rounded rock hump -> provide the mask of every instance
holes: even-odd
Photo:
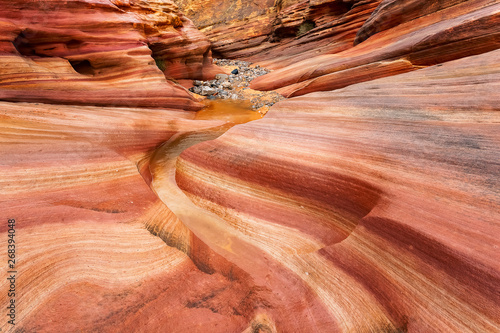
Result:
[[[53,103],[137,107],[165,107],[189,110],[197,110],[202,106],[183,88],[172,81],[172,79],[206,79],[219,71],[212,65],[209,41],[178,9],[172,1],[94,1],[90,0],[74,1],[42,1],[0,0],[0,49],[3,54],[0,61],[0,99],[10,101],[23,101]]]

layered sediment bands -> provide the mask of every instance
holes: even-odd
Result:
[[[274,69],[286,66],[298,61],[310,58],[320,54],[337,53],[352,47],[357,31],[370,16],[380,2],[372,0],[355,1],[260,1],[242,4],[229,1],[208,1],[202,4],[198,1],[177,0],[180,6],[194,22],[209,38],[212,43],[213,52],[219,57],[228,58],[237,58],[261,62],[265,67]],[[204,10],[198,10],[199,6],[203,6]]]
[[[192,232],[202,234],[213,225],[217,227],[206,244],[243,268],[246,264],[239,251],[250,248],[257,269],[261,256],[280,263],[307,285],[327,310],[332,331],[357,332],[401,331],[416,332],[495,332],[499,327],[500,300],[498,292],[500,281],[499,247],[500,217],[500,166],[498,162],[500,142],[500,123],[497,91],[500,87],[500,51],[494,51],[404,74],[354,85],[336,91],[311,94],[277,103],[264,119],[232,128],[218,139],[193,146],[183,152],[177,162],[175,176],[178,185],[195,204],[217,216],[211,226],[191,225]],[[224,244],[234,252],[224,253]]]
[[[278,89],[286,96],[304,95],[275,104],[265,118],[247,124],[259,114],[227,104],[214,105],[197,114],[187,111],[202,107],[186,90],[166,78],[202,78],[213,73],[208,42],[170,1],[0,1],[0,100],[0,113],[0,238],[8,240],[7,219],[16,219],[16,327],[1,320],[0,331],[45,332],[496,332],[500,326],[500,239],[500,103],[500,59],[498,23],[500,8],[496,0],[442,1],[431,7],[411,1],[386,1],[372,14],[379,1],[278,1],[234,2],[235,10],[223,18],[235,24],[206,23],[215,47],[220,52],[285,67],[253,81],[253,88]],[[0,304],[10,304],[8,272],[4,269],[0,277]],[[203,1],[201,20],[215,8]],[[7,258],[9,247],[0,246],[0,256]],[[223,9],[228,1],[212,2]],[[357,32],[360,43],[352,47]]]
[[[336,54],[318,56],[288,66],[256,79],[251,84],[251,89],[264,90],[277,90],[287,97],[296,96],[315,91],[324,91],[341,88],[354,83],[392,75],[412,70],[494,50],[500,48],[500,35],[498,31],[500,5],[496,2],[484,0],[462,2],[445,8],[428,7],[423,13],[411,13],[415,6],[407,8],[409,12],[405,22],[375,34],[365,41],[352,48]],[[376,18],[383,14],[376,14]]]
[[[73,104],[154,107],[170,107],[182,109],[200,109],[201,107],[186,90],[168,79],[209,79],[219,71],[211,64],[210,44],[206,37],[198,31],[190,21],[179,12],[176,5],[169,1],[89,1],[0,1],[0,99],[11,101]]]
[[[192,251],[193,260],[203,271],[211,273],[217,270],[234,281],[243,281],[252,286],[244,298],[237,305],[231,302],[232,312],[247,319],[250,324],[249,330],[255,327],[272,331],[275,326],[280,331],[304,331],[313,327],[317,330],[326,332],[339,331],[339,324],[336,319],[330,317],[325,306],[315,295],[312,289],[288,268],[262,248],[265,242],[273,239],[277,230],[272,225],[263,228],[270,233],[259,232],[255,229],[253,234],[243,235],[234,228],[227,225],[227,221],[208,211],[193,204],[177,185],[176,176],[179,170],[175,168],[179,154],[186,149],[201,142],[218,137],[228,129],[223,126],[204,131],[179,134],[167,142],[152,156],[150,168],[153,176],[152,185],[159,197],[195,235]],[[298,250],[302,252],[308,252],[319,248],[316,242],[304,239],[299,235],[293,235],[293,230],[288,230],[290,250],[293,254]],[[193,306],[204,308],[220,307],[220,301],[205,297],[196,302]],[[247,221],[238,228],[248,228],[253,221]],[[288,232],[285,228],[278,228],[278,231]],[[368,310],[366,305],[358,310]],[[249,227],[257,228],[259,224]],[[224,332],[226,330],[213,330]]]
[[[384,0],[363,25],[356,35],[355,44],[360,43],[367,39],[371,36],[381,31],[389,29],[398,25],[412,20],[438,11],[465,2],[464,0],[427,1],[408,0],[404,1],[394,0]],[[490,3],[494,3],[494,1],[490,1]]]
[[[193,120],[193,113],[174,110],[93,107],[1,102],[0,143],[2,161],[0,183],[1,188],[0,205],[3,219],[16,218],[17,279],[16,286],[16,329],[32,332],[63,332],[86,331],[113,332],[135,331],[236,332],[281,328],[287,331],[303,331],[316,326],[319,331],[330,332],[336,328],[325,307],[307,284],[258,248],[250,245],[220,228],[218,219],[193,205],[188,199],[182,203],[182,194],[166,202],[176,210],[177,216],[157,198],[166,186],[172,185],[156,174],[155,162],[165,157],[162,143],[184,138],[191,143],[219,135],[230,126],[227,120]],[[0,301],[5,304],[9,303],[7,272],[3,271]],[[198,235],[189,230],[193,227],[206,226],[207,233]],[[235,244],[222,243],[223,251],[211,241],[229,240]],[[12,326],[3,320],[0,328],[4,331],[12,330]],[[181,143],[171,148],[180,153],[186,146]],[[6,240],[7,227],[4,223],[0,230]],[[7,258],[6,245],[0,254]],[[237,115],[234,121],[241,122],[241,115]],[[190,215],[202,220],[189,220]]]
[[[145,181],[149,172],[141,162],[156,148],[176,133],[186,131],[200,131],[223,125],[226,121],[193,121],[194,113],[175,110],[94,107],[0,102],[0,189],[0,212],[3,220],[16,218],[16,327],[2,320],[0,324],[1,331],[54,332],[96,331],[103,332],[150,332],[169,331],[204,332],[241,331],[247,328],[253,317],[253,304],[259,294],[250,280],[233,265],[220,259],[188,230],[158,198]],[[0,286],[2,304],[9,304],[7,270],[3,270]],[[7,240],[7,223],[0,227],[1,239]],[[7,246],[2,246],[0,254],[7,259]],[[190,258],[199,253],[195,261]]]
[[[264,49],[249,58],[273,69],[280,68],[293,64],[299,61],[325,54],[339,53],[352,47],[356,33],[380,2],[376,0],[365,0],[355,1],[306,1],[282,10],[273,22],[273,29],[269,44],[264,44]]]

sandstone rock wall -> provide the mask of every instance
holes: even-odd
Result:
[[[294,312],[294,320],[283,316],[276,308],[266,309],[279,331],[374,332],[495,332],[499,326],[500,243],[498,239],[500,215],[499,177],[500,131],[498,93],[500,86],[500,50],[404,74],[354,85],[335,91],[309,94],[277,103],[263,119],[233,128],[219,139],[194,146],[182,154],[177,166],[176,182],[197,205],[220,216],[221,236],[206,240],[215,251],[225,252],[220,247],[227,234],[233,235],[231,250],[237,252],[237,238],[263,250],[263,255],[252,249],[254,273],[273,260],[280,263],[310,288],[323,305],[330,319],[317,322],[313,329],[293,325],[309,319]],[[245,257],[237,253],[242,261],[239,265],[244,266]]]
[[[464,2],[464,0],[425,1],[409,0],[404,1],[398,0],[384,0],[365,23],[358,32],[356,37],[355,44],[360,43],[376,33],[380,32],[412,20],[447,8]],[[491,5],[496,1],[490,1]]]
[[[279,69],[252,82],[258,89],[279,89],[282,94],[294,97],[274,105],[264,119],[233,127],[235,118],[212,119],[186,111],[201,107],[185,90],[165,79],[205,76],[212,72],[207,40],[167,1],[0,1],[0,217],[0,256],[7,259],[8,219],[16,218],[16,327],[0,320],[1,332],[357,332],[496,332],[500,326],[500,238],[500,102],[500,60],[497,0],[439,1],[428,7],[413,1],[383,1],[379,1],[233,2],[253,17],[247,21],[231,12],[232,25],[206,26],[218,52],[259,60]],[[0,304],[10,303],[8,272],[0,271]],[[292,35],[306,22],[314,27],[299,37]]]
[[[209,38],[212,43],[213,51],[216,56],[226,58],[240,58],[253,61],[260,61],[270,68],[279,68],[320,54],[340,52],[351,47],[354,41],[357,31],[370,16],[380,2],[375,0],[349,1],[329,0],[331,1],[282,1],[255,3],[243,6],[239,2],[227,1],[207,1],[202,4],[196,1],[178,1],[195,23]],[[199,5],[204,10],[197,10]]]
[[[198,1],[190,0],[176,0],[175,2],[183,13],[195,22],[196,26],[201,29],[212,26],[225,25],[232,21],[249,20],[261,15],[264,15],[273,7],[275,0],[238,1],[216,0],[202,0]]]
[[[16,264],[17,278],[15,286],[15,327],[2,318],[0,325],[2,332],[24,331],[29,332],[158,332],[167,331],[206,332],[208,327],[215,331],[243,331],[250,321],[231,309],[231,305],[244,312],[246,295],[251,293],[253,287],[246,274],[211,251],[171,212],[150,187],[151,177],[148,165],[152,151],[177,133],[197,131],[201,133],[213,131],[225,123],[220,121],[194,121],[192,111],[136,108],[79,106],[0,102],[0,188],[0,215],[2,219],[15,219]],[[196,305],[209,294],[218,294],[225,290],[216,300],[226,306],[214,312]],[[0,288],[2,305],[10,302],[7,270],[2,270]],[[0,229],[2,237],[1,256],[7,258],[7,223],[3,223]]]
[[[341,88],[354,83],[392,75],[472,55],[479,54],[500,48],[500,33],[498,28],[500,17],[500,5],[497,1],[479,0],[463,2],[443,8],[439,7],[434,11],[412,12],[415,7],[411,6],[405,10],[407,22],[392,27],[375,34],[362,43],[339,53],[313,57],[278,70],[253,81],[251,87],[260,90],[278,89],[284,96],[295,96],[316,91],[323,91]],[[379,17],[398,16],[392,13],[378,10],[360,31],[364,33],[377,22]],[[387,1],[381,4],[379,8],[387,7]],[[407,5],[415,5],[412,1]]]
[[[169,107],[196,109],[200,107],[183,88],[166,79],[180,79],[185,78],[198,79],[212,77],[217,70],[212,66],[209,42],[177,8],[171,1],[88,1],[4,1],[0,2],[0,99],[14,101],[36,101],[75,104]]]

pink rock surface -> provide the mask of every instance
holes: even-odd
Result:
[[[357,44],[367,39],[371,36],[377,33],[391,28],[414,19],[439,11],[458,4],[467,2],[463,0],[427,1],[409,0],[404,1],[392,0],[384,0],[376,10],[372,14],[357,33],[355,43]]]
[[[225,104],[194,114],[201,106],[185,89],[166,78],[204,78],[218,71],[211,64],[208,42],[169,1],[70,1],[0,2],[0,172],[1,258],[7,258],[8,219],[16,218],[16,327],[1,319],[1,332],[418,332],[497,332],[500,325],[500,182],[500,100],[500,51],[498,47],[498,5],[496,1],[440,1],[436,6],[423,6],[413,1],[384,1],[368,20],[378,1],[287,1],[243,3],[232,20],[249,10],[255,21],[216,28],[234,33],[234,41],[215,46],[235,55],[254,57],[285,67],[253,82],[260,89],[278,88],[286,96],[303,95],[275,104],[265,118],[243,125],[256,114],[240,106],[235,116],[224,110]],[[301,37],[278,43],[268,54],[258,30],[268,27],[270,16],[256,8],[279,7],[279,33],[295,30],[307,12],[318,26]],[[10,303],[8,270],[0,272],[0,304]],[[249,45],[240,42],[246,28]],[[326,52],[319,57],[310,56],[319,48]],[[351,46],[358,31],[359,45]]]
[[[158,198],[148,185],[148,171],[140,169],[151,152],[175,133],[185,131],[199,131],[222,125],[220,121],[193,121],[193,113],[173,110],[56,105],[0,102],[0,155],[3,161],[0,167],[0,208],[3,221],[14,218],[16,222],[16,327],[1,319],[1,331],[55,332],[95,331],[106,332],[179,330],[193,332],[207,331],[207,325],[214,331],[228,330],[243,331],[249,321],[227,308],[213,312],[207,306],[193,306],[207,295],[214,294],[214,299],[223,304],[230,299],[234,307],[243,302],[254,285],[232,265],[226,262],[226,274],[222,274],[221,264],[207,263],[208,257],[218,258],[192,234]],[[7,271],[3,269],[0,302],[5,305],[10,301]],[[3,238],[0,254],[7,259],[7,223],[3,223],[0,229]],[[228,269],[235,271],[229,280]]]
[[[268,257],[280,262],[296,274],[313,290],[329,311],[333,331],[354,332],[396,331],[421,332],[495,332],[499,326],[500,299],[497,288],[500,284],[499,231],[500,211],[499,188],[500,170],[498,162],[500,139],[498,91],[500,83],[500,50],[405,74],[355,85],[332,92],[315,93],[281,102],[272,108],[264,119],[233,128],[219,139],[194,146],[183,153],[177,165],[176,182],[196,204],[218,215],[228,231],[262,249]]]

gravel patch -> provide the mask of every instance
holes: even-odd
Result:
[[[196,80],[193,82],[194,86],[188,90],[192,92],[211,99],[251,100],[252,108],[262,113],[266,113],[269,107],[285,98],[279,94],[273,91],[268,91],[264,92],[252,90],[248,88],[251,81],[257,77],[268,74],[270,70],[245,61],[225,59],[213,59],[214,63],[219,66],[230,70],[231,74],[217,74],[214,80],[206,81],[202,81]]]

